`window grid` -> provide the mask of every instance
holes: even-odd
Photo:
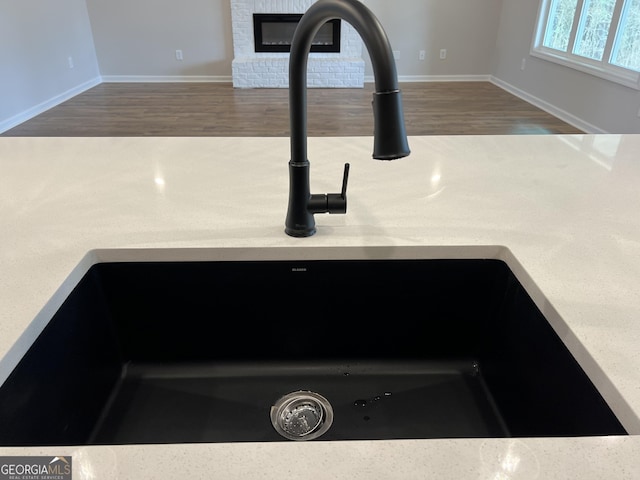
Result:
[[[536,31],[531,51],[532,55],[610,80],[640,90],[640,65],[636,64],[640,58],[640,0],[541,0]]]

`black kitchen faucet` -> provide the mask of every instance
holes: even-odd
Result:
[[[311,195],[309,178],[310,164],[307,158],[307,61],[312,42],[319,29],[329,20],[341,18],[353,26],[362,38],[371,58],[375,81],[375,92],[373,96],[373,109],[375,121],[373,159],[389,160],[405,157],[410,154],[405,129],[401,93],[398,87],[397,75],[394,57],[387,35],[378,20],[369,9],[356,0],[319,0],[309,8],[300,21],[294,35],[291,46],[289,70],[289,99],[291,142],[291,158],[289,162],[290,183],[288,209],[285,225],[285,233],[295,237],[305,237],[313,235],[316,231],[314,213],[346,213],[346,192],[349,164],[345,164],[341,193]]]

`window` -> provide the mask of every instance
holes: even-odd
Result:
[[[640,0],[541,0],[537,28],[531,53],[536,56],[614,81],[640,90]]]

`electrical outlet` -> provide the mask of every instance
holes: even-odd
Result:
[[[522,71],[524,71],[526,67],[526,58],[522,58],[521,62],[521,66],[520,67]]]
[[[439,55],[442,60],[446,59],[447,55],[447,50],[445,49],[441,49],[440,51],[440,55]]]
[[[183,60],[183,51],[179,49],[175,51],[175,54],[176,60],[181,61]]]
[[[425,50],[420,50],[419,53],[419,60],[425,60],[426,54]]]
[[[69,56],[67,60],[68,62],[68,67],[69,69],[73,69],[74,68],[74,64],[73,57],[71,56]]]
[[[399,50],[393,50],[393,55],[395,60],[399,60],[401,58],[401,54]]]

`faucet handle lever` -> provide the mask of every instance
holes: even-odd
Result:
[[[350,163],[345,163],[343,175],[342,185],[340,194],[327,194],[327,212],[335,214],[345,214],[347,210],[347,206],[346,193],[349,173]]]
[[[347,206],[346,194],[349,170],[350,164],[345,163],[341,191],[341,193],[317,194],[310,195],[308,206],[308,211],[313,214],[319,213],[346,214]]]
[[[346,201],[346,195],[347,185],[349,173],[350,164],[349,163],[345,163],[344,168],[342,184],[341,195]]]

